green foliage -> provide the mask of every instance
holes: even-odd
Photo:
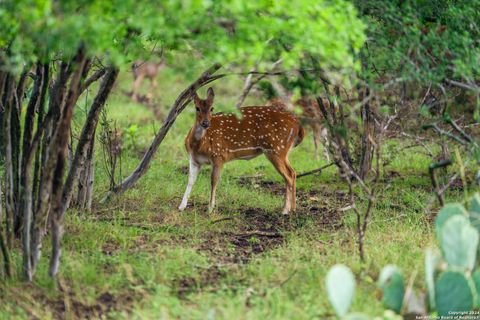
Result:
[[[362,18],[366,20],[368,27],[367,31],[369,42],[362,52],[363,59],[368,67],[365,71],[365,76],[373,76],[395,74],[406,79],[411,79],[425,84],[442,82],[445,78],[459,76],[472,80],[480,70],[478,62],[480,51],[477,40],[480,36],[480,30],[477,25],[480,20],[480,0],[465,1],[438,0],[417,0],[405,1],[397,0],[391,1],[375,0],[363,1],[357,0],[355,2]]]
[[[346,266],[342,265],[334,265],[330,270],[327,275],[326,280],[326,284],[328,296],[330,301],[336,312],[339,317],[344,317],[347,313],[350,306],[352,302],[355,291],[355,279],[351,271]]]
[[[436,281],[435,286],[436,307],[439,316],[447,316],[451,315],[451,312],[459,312],[472,310],[474,301],[476,300],[476,294],[474,286],[471,279],[466,276],[463,272],[449,270],[441,273]]]
[[[392,265],[386,265],[382,270],[379,277],[378,284],[379,288],[383,291],[383,303],[386,308],[394,311],[400,313],[402,307],[405,288],[403,277],[400,271],[396,266]]]
[[[55,58],[72,56],[81,44],[85,45],[90,54],[119,64],[134,59],[148,57],[153,50],[164,50],[169,52],[194,54],[198,59],[190,59],[197,63],[200,55],[206,63],[216,62],[242,64],[246,67],[257,64],[259,69],[269,66],[273,60],[283,59],[285,66],[294,66],[308,54],[321,58],[323,68],[354,69],[358,64],[355,60],[355,53],[359,51],[364,41],[364,25],[356,16],[357,12],[352,4],[343,0],[328,1],[322,0],[313,4],[307,0],[295,1],[263,1],[247,2],[240,0],[218,1],[159,1],[115,0],[111,1],[93,0],[89,1],[9,0],[3,3],[0,9],[0,30],[0,48],[8,51],[10,68],[18,67],[21,63],[39,59],[47,61]]]

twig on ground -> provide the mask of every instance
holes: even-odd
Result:
[[[218,219],[211,221],[210,225],[211,224],[212,225],[217,223],[230,220],[234,220],[234,217],[226,217]]]
[[[452,164],[452,161],[449,159],[445,160],[443,160],[439,162],[431,164],[429,167],[429,172],[432,184],[433,187],[439,202],[441,206],[444,206],[444,200],[443,193],[441,193],[435,172],[436,169],[443,168],[448,166]]]
[[[317,173],[321,172],[325,169],[335,164],[336,163],[332,162],[328,164],[316,169],[302,173],[298,175],[297,174],[297,178],[303,177],[306,176]]]
[[[240,234],[236,234],[237,236],[244,237],[255,236],[274,237],[282,237],[282,235],[280,233],[276,232],[271,232],[258,230],[254,230],[252,231],[248,231]]]

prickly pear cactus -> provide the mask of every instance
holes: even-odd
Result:
[[[435,293],[436,307],[439,316],[450,316],[452,312],[456,312],[469,311],[473,309],[474,303],[476,300],[476,291],[472,279],[468,277],[462,272],[449,270],[441,273],[437,279],[435,285]]]
[[[472,278],[476,289],[477,295],[477,299],[474,303],[476,308],[480,308],[480,294],[479,296],[480,288],[480,269],[477,268],[474,273],[473,271]]]
[[[400,271],[396,266],[392,265],[386,265],[382,270],[379,277],[378,285],[383,292],[383,303],[386,308],[394,311],[397,313],[401,312],[405,290],[404,282],[403,277]]]
[[[451,217],[455,215],[461,215],[467,217],[468,217],[468,213],[467,212],[461,204],[457,203],[449,203],[451,204],[447,204],[441,209],[436,218],[435,224],[437,239],[440,239],[441,235],[441,230],[445,222]]]
[[[343,265],[334,265],[330,270],[327,275],[326,280],[326,284],[328,296],[331,303],[335,310],[336,314],[340,317],[344,317],[347,313],[350,306],[352,302],[355,290],[355,279],[352,273],[349,268]]]
[[[441,258],[440,254],[437,250],[431,249],[427,249],[425,253],[425,278],[427,287],[429,308],[435,309],[435,274],[437,269],[441,262]]]
[[[475,227],[480,234],[480,196],[477,192],[471,199],[469,211],[470,221],[473,227]]]
[[[479,240],[479,235],[477,230],[471,226],[469,219],[465,216],[461,215],[455,215],[448,218],[441,226],[439,241],[442,249],[443,257],[450,267],[457,267],[465,270],[473,270],[475,265],[477,249]]]

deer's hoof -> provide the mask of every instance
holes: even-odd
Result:
[[[184,211],[187,205],[185,204],[181,204],[178,208],[179,211]]]

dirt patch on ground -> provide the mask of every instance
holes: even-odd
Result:
[[[340,228],[342,225],[342,214],[339,209],[346,207],[349,201],[347,194],[340,190],[330,190],[325,186],[320,185],[318,189],[305,190],[297,189],[297,212],[293,216],[294,220],[298,222],[302,220],[314,220],[317,225],[322,226],[322,228],[331,230]],[[242,186],[264,190],[283,198],[285,194],[285,185],[277,182],[261,180],[261,177],[242,177],[238,179],[238,184]],[[278,218],[273,224],[278,225]],[[259,209],[250,209],[253,210],[261,210]],[[246,214],[248,216],[248,208]]]
[[[44,307],[46,313],[50,312],[53,319],[106,319],[109,313],[118,310],[129,312],[133,309],[134,302],[139,300],[138,293],[133,292],[112,294],[108,292],[101,293],[92,303],[87,303],[83,301],[68,287],[62,281],[63,285],[58,285],[59,293],[54,296],[47,296],[43,290],[32,284],[27,285],[27,292],[31,293],[34,300]],[[33,319],[40,319],[43,317],[32,312],[28,316]],[[24,303],[23,301],[18,301],[18,306],[22,307]],[[24,310],[28,312],[30,308],[25,306]]]
[[[177,296],[181,298],[186,298],[187,295],[193,293],[203,291],[207,288],[210,288],[210,290],[217,290],[216,284],[220,282],[220,279],[224,277],[226,273],[219,268],[219,267],[215,265],[207,269],[199,270],[199,277],[187,277],[176,280],[173,285],[174,289],[177,293]]]
[[[238,209],[230,216],[218,219],[212,223],[222,223],[227,220],[231,220],[229,230],[207,232],[203,237],[204,241],[199,245],[199,250],[205,251],[214,259],[224,265],[246,263],[251,260],[253,256],[272,250],[284,244],[287,233],[296,231],[308,225],[313,225],[320,230],[335,230],[343,226],[341,209],[348,204],[348,196],[345,192],[328,190],[321,187],[317,190],[297,190],[297,212],[287,216],[280,214],[281,207],[273,213],[261,208],[255,208],[244,206]],[[272,193],[280,197],[284,197],[285,191],[285,185],[276,182],[263,180],[257,176],[239,178],[238,183],[244,187],[253,188]],[[218,212],[228,212],[229,210],[219,207]]]

